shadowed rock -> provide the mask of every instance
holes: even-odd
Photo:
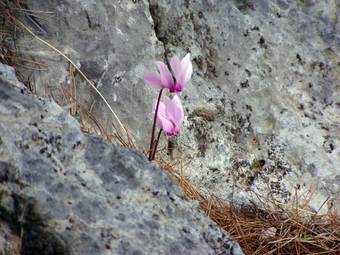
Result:
[[[84,136],[81,132],[77,121],[67,114],[57,104],[29,95],[24,91],[11,85],[0,76],[0,225],[0,254],[10,255],[15,251],[25,255],[41,254],[50,255],[149,254],[242,254],[238,244],[230,240],[228,235],[198,209],[197,203],[185,201],[174,179],[154,164],[149,162],[142,154],[104,142],[101,138]]]

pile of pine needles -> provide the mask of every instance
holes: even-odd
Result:
[[[340,217],[332,214],[320,215],[316,212],[310,212],[308,208],[308,199],[298,206],[287,209],[274,200],[263,200],[260,206],[241,208],[215,198],[203,196],[190,182],[182,172],[184,167],[188,167],[182,159],[170,160],[164,153],[160,153],[156,160],[164,170],[176,178],[187,199],[199,201],[200,207],[210,218],[229,233],[231,237],[239,243],[244,253],[249,255],[272,254],[284,255],[291,254],[335,254],[340,255]],[[66,60],[70,63],[69,82],[59,87],[63,98],[56,100],[60,105],[79,121],[82,130],[86,133],[100,135],[110,142],[117,142],[127,147],[136,147],[131,139],[124,139],[108,129],[109,124],[98,118],[92,113],[91,108],[81,103],[77,97],[75,74],[77,70],[72,61]],[[4,0],[0,0],[0,13],[3,18],[0,33],[0,61],[11,66],[24,65],[35,65],[40,67],[47,68],[43,63],[22,58],[13,45],[12,39],[15,29],[25,30],[20,22],[12,14]],[[24,9],[22,0],[14,0],[14,6]],[[51,97],[47,88],[44,96]],[[33,92],[32,88],[28,88]],[[131,133],[127,137],[131,137]]]
[[[176,178],[184,193],[187,199],[195,200],[199,201],[200,206],[209,217],[229,233],[231,237],[239,243],[244,253],[248,255],[258,255],[269,254],[286,255],[295,254],[299,255],[306,254],[329,254],[340,255],[340,217],[331,213],[324,215],[319,215],[318,212],[311,212],[309,209],[309,202],[313,195],[311,192],[304,201],[300,201],[294,207],[288,208],[273,199],[260,201],[262,205],[252,206],[241,208],[216,198],[206,197],[196,190],[187,177],[182,174],[183,168],[188,166],[182,163],[183,159],[169,162],[164,161],[161,156],[156,159],[164,170],[168,172]]]

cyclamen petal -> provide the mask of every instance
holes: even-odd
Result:
[[[190,53],[187,53],[189,54],[185,54],[187,55],[182,59],[180,63],[181,67],[182,70],[186,70],[189,66],[190,65],[191,65],[190,57]]]
[[[190,80],[192,73],[192,64],[190,60],[190,53],[188,53],[181,61],[174,59],[173,62],[173,66],[172,66],[174,73],[174,75],[176,79],[175,90],[179,92],[183,90],[186,83]],[[176,70],[174,70],[175,67]]]
[[[165,105],[163,102],[159,102],[158,112],[157,115],[156,122],[160,128],[166,132],[167,133],[172,131],[173,127],[173,125],[171,121],[167,119],[166,114],[166,110]],[[153,114],[155,114],[156,107],[157,103],[157,100],[155,100],[153,106]]]
[[[179,58],[176,56],[175,56],[171,58],[170,62],[171,68],[173,72],[175,77],[177,77],[179,75],[180,67],[180,63],[181,65]]]
[[[174,85],[174,81],[172,75],[167,66],[163,62],[157,61],[156,64],[159,70],[160,74],[160,78],[162,82],[162,83],[166,88],[171,89]]]
[[[159,74],[148,74],[143,77],[149,83],[151,87],[156,88],[168,88],[170,93],[183,91],[185,85],[190,79],[192,75],[193,70],[192,65],[190,58],[190,53],[189,53],[181,60],[176,56],[172,57],[170,61],[170,65],[173,73],[172,75],[167,65],[160,61],[156,62]],[[175,77],[175,82],[173,77],[173,76]]]
[[[180,100],[178,96],[176,94],[173,99],[171,99],[167,97],[165,98],[164,102],[160,102],[159,105],[157,117],[157,123],[159,127],[165,131],[168,136],[177,136],[178,134],[184,118],[184,113],[182,105]],[[154,103],[153,110],[154,115],[155,113],[156,103]]]
[[[171,101],[168,97],[164,102],[165,106],[166,114],[172,121],[174,124],[175,122],[177,126],[180,126],[182,124],[184,117],[184,113],[182,105],[180,100],[178,96],[176,94]]]
[[[165,107],[164,103],[160,101],[159,104],[158,110],[158,114],[165,115]],[[157,100],[155,99],[153,103],[153,109],[152,107],[153,111],[153,114],[155,114],[155,112],[157,104]]]
[[[151,87],[159,89],[166,88],[170,90],[174,87],[174,80],[171,73],[168,68],[163,62],[157,61],[156,63],[159,73],[151,73],[144,75],[144,79]]]
[[[151,87],[159,89],[157,88],[163,88],[162,82],[159,76],[159,75],[151,73],[150,74],[146,74],[144,77],[144,80],[148,82]]]
[[[181,62],[181,66],[183,71],[183,73],[181,73],[181,81],[184,85],[185,84],[190,80],[192,73],[192,64],[190,60],[190,54],[187,54],[183,59]]]
[[[157,118],[157,122],[161,129],[165,131],[167,135],[175,133],[174,132],[174,128],[172,122],[165,118],[165,116],[163,116],[159,115]]]

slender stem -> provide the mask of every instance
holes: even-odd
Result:
[[[152,156],[152,160],[156,159],[155,158],[155,157],[157,150],[158,143],[162,132],[162,129],[160,129],[158,133],[157,139],[155,140],[155,144],[153,150]]]
[[[160,101],[162,95],[163,89],[161,89],[158,96],[155,112],[153,121],[153,125],[152,130],[150,143],[149,152],[149,161],[151,161],[152,160],[153,152],[154,139],[155,133],[156,123],[157,117]]]

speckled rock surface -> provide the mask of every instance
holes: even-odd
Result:
[[[70,57],[104,95],[123,122],[128,124],[133,131],[137,141],[141,144],[146,144],[149,139],[145,135],[145,129],[151,129],[151,107],[150,103],[157,96],[157,92],[146,87],[143,83],[142,78],[145,72],[149,69],[156,57],[162,57],[163,45],[156,39],[147,1],[114,1],[110,0],[98,1],[91,0],[79,1],[67,0],[63,1],[45,0],[26,0],[25,9],[42,11],[31,15],[21,15],[26,13],[13,10],[13,14],[25,22],[35,33]],[[77,99],[86,106],[91,107],[93,113],[104,122],[110,123],[114,119],[101,99],[77,72],[70,71],[70,67],[67,61],[57,53],[28,34],[21,34],[17,29],[15,35],[16,40],[15,47],[28,59],[34,59],[44,66],[22,64],[17,67],[25,78],[30,80],[35,91],[42,96],[46,95],[53,96],[57,101],[62,97],[61,86],[70,86],[73,81],[71,77],[72,72],[75,77],[77,89]],[[143,121],[139,120],[143,115]]]
[[[168,1],[151,1],[150,9],[154,19],[157,37],[164,43],[168,53],[176,52],[191,51],[196,67],[195,77],[184,94],[188,117],[182,139],[183,143],[191,146],[192,165],[188,171],[194,183],[209,193],[242,203],[248,200],[258,200],[250,191],[254,191],[265,197],[271,193],[275,199],[286,203],[290,202],[295,192],[304,197],[310,188],[314,193],[311,202],[312,209],[318,210],[329,195],[330,199],[322,209],[332,208],[340,213],[340,78],[340,7],[339,2],[334,0],[322,1],[178,1],[170,6]]]
[[[0,78],[8,83],[21,89],[27,89],[25,85],[18,81],[17,76],[16,78],[15,70],[13,67],[3,64],[0,61]]]
[[[223,231],[199,210],[196,203],[185,201],[174,179],[150,162],[141,154],[127,149],[105,143],[101,138],[87,137],[80,132],[78,122],[54,103],[29,95],[24,91],[9,84],[0,77],[0,253],[5,255],[16,254],[74,255],[125,254],[243,254],[237,243],[231,241]]]
[[[27,0],[27,8],[53,11],[58,22],[52,19],[39,19],[41,26],[31,24],[37,33],[70,55],[108,97],[114,108],[129,125],[142,144],[150,128],[149,104],[155,92],[147,88],[142,80],[144,71],[154,68],[151,62],[162,57],[169,57],[174,53],[182,55],[190,51],[194,64],[194,76],[182,96],[187,115],[179,142],[178,151],[188,155],[191,164],[186,171],[193,183],[203,192],[242,204],[257,200],[253,190],[265,198],[270,195],[284,203],[294,202],[293,193],[303,195],[313,191],[311,207],[316,210],[330,197],[322,211],[328,208],[339,211],[340,177],[340,98],[339,92],[340,8],[337,0],[315,1],[262,0],[198,1],[183,0],[175,1],[160,0],[140,1],[102,1],[96,4],[92,1],[39,1]],[[29,37],[18,36],[19,49],[28,56],[51,65],[49,72],[26,72],[28,77],[35,77],[40,88],[47,82],[53,87],[68,80],[68,67],[59,57],[47,50]],[[81,94],[91,105],[94,95],[79,80]],[[107,116],[105,108],[97,98],[96,111]]]

